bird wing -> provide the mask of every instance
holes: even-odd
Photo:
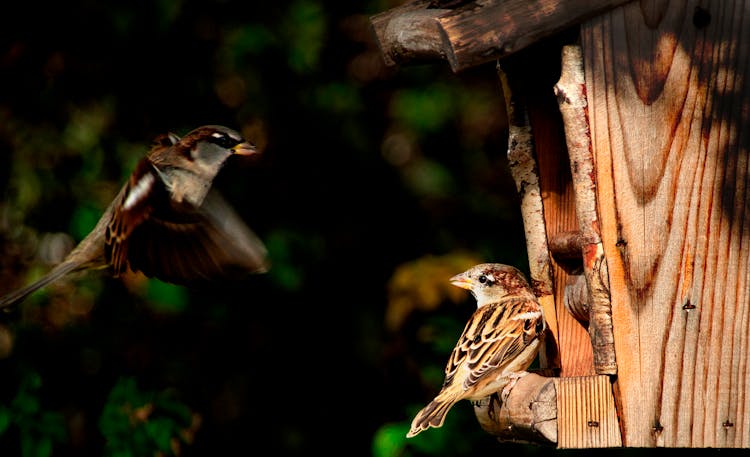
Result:
[[[186,202],[176,203],[170,200],[168,205],[159,206],[131,233],[127,257],[130,267],[135,271],[141,271],[147,276],[178,284],[184,284],[197,280],[208,280],[240,274],[265,272],[268,268],[266,247],[216,191],[210,190],[200,208],[196,208]]]
[[[215,279],[239,272],[261,273],[267,270],[267,250],[260,240],[216,191],[210,190],[199,209],[186,201],[175,202],[152,159],[175,143],[178,137],[171,135],[157,140],[149,156],[140,161],[112,205],[112,215],[105,232],[105,257],[116,277],[129,269],[142,272],[147,276],[182,285],[200,279]]]
[[[136,166],[129,179],[111,205],[112,211],[112,216],[105,229],[105,257],[112,270],[114,276],[118,276],[126,271],[129,267],[128,258],[130,238],[133,232],[145,221],[149,218],[154,210],[153,201],[169,199],[166,188],[148,159],[142,159]]]
[[[462,382],[464,391],[471,388],[489,372],[506,368],[520,355],[529,344],[540,337],[544,329],[544,320],[538,304],[527,298],[517,297],[510,297],[501,301],[488,304],[477,309],[471,317],[457,343],[446,366],[445,387],[456,381]]]

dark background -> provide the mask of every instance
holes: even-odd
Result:
[[[498,443],[479,428],[467,401],[455,406],[444,425],[407,442],[403,437],[413,416],[438,391],[446,358],[474,305],[467,292],[451,287],[446,280],[476,262],[499,261],[527,270],[523,233],[515,190],[507,170],[504,104],[493,63],[454,75],[446,62],[397,68],[384,67],[368,18],[400,2],[299,0],[267,2],[188,0],[147,2],[74,0],[67,2],[24,2],[4,11],[0,37],[0,293],[18,287],[43,273],[89,231],[156,134],[171,131],[181,135],[203,124],[222,124],[238,129],[264,150],[260,158],[231,160],[214,183],[267,244],[273,265],[269,274],[204,287],[179,288],[135,275],[116,280],[97,272],[76,276],[42,290],[0,321],[0,447],[2,455],[225,455],[308,455],[331,452],[374,456],[536,454],[549,449]]]

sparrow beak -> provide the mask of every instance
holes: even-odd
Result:
[[[470,290],[473,285],[473,281],[468,277],[463,274],[459,274],[450,278],[451,284],[460,288]]]
[[[251,143],[247,142],[242,142],[231,148],[234,154],[243,155],[247,156],[252,155],[258,152],[256,146]]]

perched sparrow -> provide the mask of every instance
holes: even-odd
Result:
[[[480,400],[503,389],[503,400],[517,379],[523,375],[536,356],[546,326],[541,307],[522,273],[514,267],[495,263],[486,263],[477,265],[449,279],[453,285],[470,290],[477,302],[477,309],[470,318],[453,351],[445,369],[445,381],[438,395],[416,415],[406,436],[412,437],[431,427],[441,427],[448,412],[456,402],[463,399]]]
[[[64,260],[36,282],[0,298],[0,309],[18,303],[34,291],[71,272],[90,269],[107,268],[116,277],[130,269],[174,284],[183,284],[202,279],[215,279],[234,271],[258,273],[267,271],[266,250],[263,244],[219,194],[211,189],[212,182],[228,157],[235,154],[251,155],[257,152],[255,147],[234,130],[221,126],[210,125],[197,128],[181,138],[171,133],[158,137],[146,157],[139,162],[128,180],[92,230],[67,256]]]

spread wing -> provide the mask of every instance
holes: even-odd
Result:
[[[210,191],[200,208],[191,207],[188,203],[176,204],[172,203],[157,208],[132,233],[129,241],[128,260],[131,268],[136,271],[141,270],[145,275],[178,284],[184,284],[198,280],[209,280],[241,274],[264,272],[268,269],[266,248],[260,240],[246,225],[230,206],[214,191]]]
[[[128,270],[141,271],[147,276],[178,284],[186,284],[196,280],[209,280],[240,274],[265,272],[268,268],[266,247],[216,191],[211,190],[199,209],[186,202],[180,203],[173,202],[165,185],[155,168],[146,158],[138,165],[116,200],[112,217],[105,234],[105,255],[115,276]]]
[[[446,376],[444,386],[450,385],[455,379],[463,381],[463,390],[469,389],[489,372],[508,368],[530,343],[541,337],[544,330],[544,320],[538,304],[526,298],[511,297],[500,302],[488,304],[477,309],[469,320],[450,357],[445,370]]]

